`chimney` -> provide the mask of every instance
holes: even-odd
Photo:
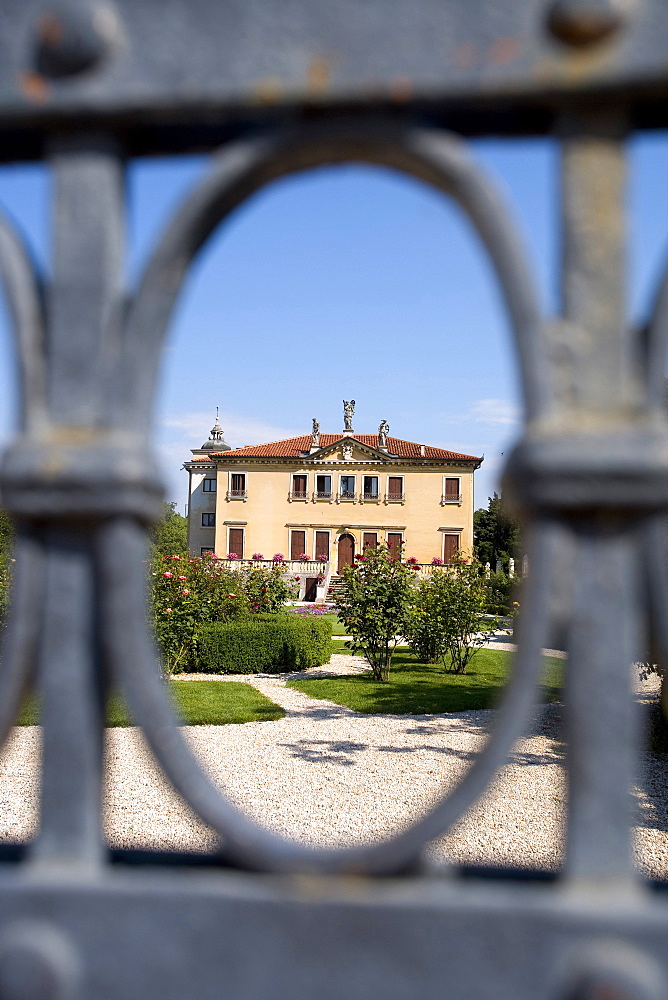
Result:
[[[425,446],[422,444],[420,447],[420,453],[421,457],[425,457]]]

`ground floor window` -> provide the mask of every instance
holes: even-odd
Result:
[[[208,553],[213,553],[214,549],[211,547],[202,547],[200,551],[200,553],[202,556]]]
[[[450,564],[453,563],[459,550],[460,537],[458,533],[444,533],[443,540],[443,559],[446,564]]]
[[[202,513],[202,527],[215,527],[215,513]]]
[[[315,557],[320,560],[325,561],[329,560],[330,534],[328,531],[316,531],[315,536]]]
[[[378,537],[376,532],[363,532],[363,552],[370,548],[376,549],[378,542]]]
[[[396,559],[400,559],[402,554],[403,537],[401,532],[388,532],[387,537],[387,545],[392,557]]]
[[[290,558],[293,560],[297,560],[300,556],[306,552],[306,532],[303,530],[291,530],[290,547]]]
[[[235,554],[236,558],[242,559],[244,556],[244,529],[230,527],[228,530],[228,555]]]

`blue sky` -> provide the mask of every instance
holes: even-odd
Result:
[[[342,398],[357,400],[354,429],[369,434],[386,417],[394,436],[486,457],[476,480],[476,506],[483,506],[496,485],[503,455],[518,432],[519,406],[511,341],[492,272],[474,234],[456,207],[428,187],[390,171],[352,165],[313,171],[277,182],[246,203],[216,232],[195,263],[176,310],[165,356],[153,438],[163,462],[167,496],[184,508],[188,476],[179,467],[206,438],[218,404],[227,442],[237,447],[310,431],[312,417],[317,417],[324,432],[342,430]],[[474,152],[505,192],[525,240],[544,307],[549,313],[558,309],[558,161],[555,145],[542,141],[475,142]],[[665,178],[668,174],[668,136],[653,133],[633,140],[629,160],[629,310],[634,320],[643,317],[668,244]],[[128,284],[133,285],[158,233],[191,185],[206,171],[206,157],[183,160],[147,160],[131,165],[128,176]],[[0,202],[21,226],[41,264],[48,269],[50,183],[42,167],[0,168]],[[0,313],[0,441],[7,440],[15,423],[12,355],[5,312]]]

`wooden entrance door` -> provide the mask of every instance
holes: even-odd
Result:
[[[353,565],[355,552],[355,541],[353,536],[349,534],[344,534],[339,538],[338,547],[338,572],[340,573],[344,566]]]
[[[244,528],[229,528],[228,549],[228,553],[235,553],[239,559],[242,559],[244,555]]]
[[[318,577],[308,577],[306,580],[306,584],[304,596],[304,602],[315,602],[317,598]]]
[[[369,548],[376,548],[378,543],[377,540],[377,532],[364,532],[363,537],[363,551],[365,551]]]
[[[450,564],[453,563],[459,549],[459,534],[444,534],[444,553],[443,557],[446,564]]]

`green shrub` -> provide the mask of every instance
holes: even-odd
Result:
[[[383,544],[356,556],[355,566],[345,566],[342,571],[340,586],[335,599],[335,606],[339,619],[351,636],[350,646],[353,652],[361,651],[370,664],[375,680],[385,683],[389,677],[393,654],[397,644],[397,635],[402,634],[414,587],[414,573]]]
[[[426,579],[420,580],[414,591],[412,604],[407,613],[403,634],[418,657],[424,662],[434,662],[440,657],[447,672],[464,674],[471,659],[500,625],[497,621],[484,618],[487,596],[486,583],[478,563],[459,553],[452,565],[439,568]]]
[[[214,623],[201,626],[196,632],[197,670],[210,673],[277,673],[295,670],[303,670],[327,662],[332,654],[331,627],[328,622],[316,619],[304,620],[285,614],[272,615],[258,614],[247,620],[225,623]]]
[[[507,615],[511,612],[517,584],[516,579],[509,577],[505,572],[491,573],[490,577],[485,581],[486,595],[486,609],[489,614]]]

